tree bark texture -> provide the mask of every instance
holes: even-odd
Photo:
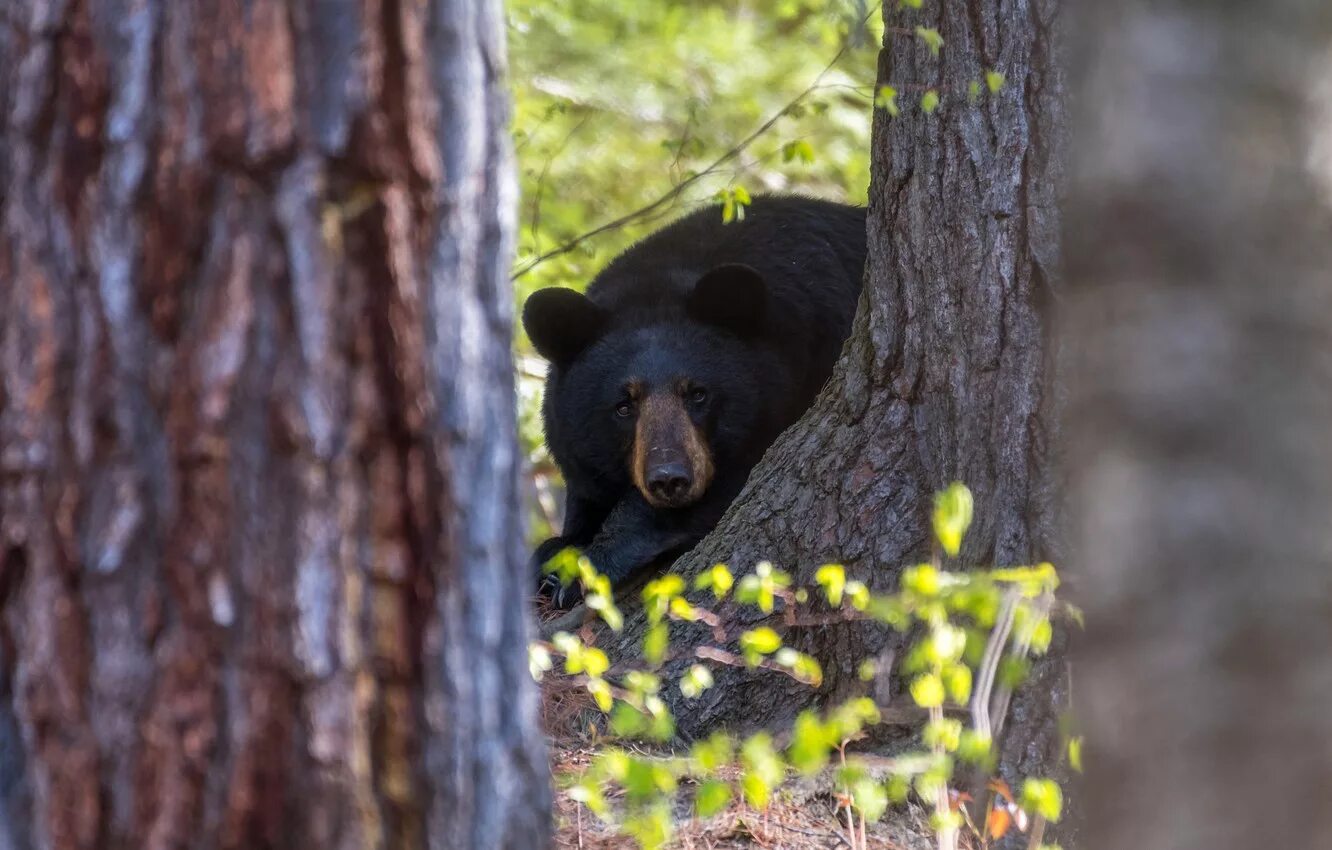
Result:
[[[1057,62],[1057,2],[927,2],[916,12],[888,3],[879,84],[897,87],[900,115],[875,111],[866,285],[854,329],[831,381],[809,413],[774,444],[717,530],[674,568],[688,574],[720,561],[744,572],[768,558],[807,584],[819,564],[835,560],[880,591],[893,587],[899,568],[929,557],[932,494],[954,480],[964,481],[975,493],[976,517],[958,562],[973,565],[1016,564],[1058,558],[1059,548],[1055,499],[1053,356],[1046,315],[1059,286],[1059,220],[1055,202],[1063,148],[1062,80]],[[783,723],[812,700],[807,687],[728,669],[702,699],[677,706],[682,728],[689,732],[717,724]],[[822,627],[788,636],[789,642],[825,664],[825,697],[856,690],[858,662],[884,649],[879,631],[848,627]],[[1046,762],[1053,739],[1054,709],[1064,701],[1061,664],[1039,666],[1032,689],[1041,699],[1018,701],[1016,739],[1031,747],[1009,761],[1022,769]],[[971,101],[968,86],[991,68],[1006,75],[999,92]],[[936,28],[946,43],[937,59],[912,32],[917,25]],[[926,87],[939,92],[939,108],[928,115],[917,105]]]
[[[496,0],[339,0],[327,4],[199,0],[19,0],[0,10],[0,635],[0,849],[541,847],[548,832],[547,775],[525,655],[526,629],[512,382],[509,265],[514,190],[507,147],[502,18]]]
[[[1077,351],[1069,408],[1071,494],[1077,563],[1087,605],[1087,631],[1075,662],[1079,711],[1087,733],[1084,843],[1090,848],[1232,848],[1325,846],[1332,835],[1332,527],[1332,91],[1332,7],[1315,0],[1257,3],[1121,1],[1086,5],[1077,27],[1079,103],[1069,214],[1069,347]]]

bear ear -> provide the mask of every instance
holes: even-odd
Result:
[[[703,275],[696,284],[688,299],[687,308],[689,315],[697,321],[726,328],[744,336],[758,332],[763,326],[767,304],[767,286],[758,271],[745,264],[726,264],[714,268]]]
[[[580,293],[568,288],[553,287],[536,291],[527,300],[523,308],[522,321],[527,334],[539,354],[556,365],[567,365],[601,335],[607,318],[605,311]]]

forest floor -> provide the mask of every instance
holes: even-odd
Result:
[[[766,811],[760,812],[736,800],[725,810],[705,820],[693,816],[688,803],[677,804],[673,838],[667,846],[677,850],[749,848],[788,848],[792,850],[852,847],[844,808],[840,810],[829,773],[810,780],[792,778],[776,795]],[[590,767],[599,746],[593,730],[579,727],[597,713],[586,693],[558,686],[543,688],[543,721],[548,735],[551,768],[556,788],[555,810],[557,827],[554,847],[593,850],[634,847],[636,843],[596,817],[563,788]],[[864,841],[854,846],[884,850],[930,850],[934,847],[928,813],[917,805],[889,812],[882,821],[864,825]],[[734,781],[738,786],[739,770],[722,771],[718,778]]]

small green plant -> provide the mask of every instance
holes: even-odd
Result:
[[[944,570],[943,557],[957,558],[972,517],[972,496],[962,484],[954,484],[936,496],[932,518],[937,545],[932,560],[903,569],[895,592],[879,594],[835,563],[818,568],[812,588],[794,588],[791,576],[766,562],[738,580],[720,563],[695,578],[691,589],[680,575],[668,574],[649,582],[642,592],[647,623],[640,659],[613,668],[604,651],[565,631],[531,645],[532,674],[540,677],[562,659],[562,673],[579,681],[606,717],[605,727],[615,739],[668,743],[675,737],[674,720],[661,694],[676,686],[685,699],[696,699],[712,686],[717,665],[764,669],[818,688],[823,672],[817,659],[784,645],[780,629],[823,622],[862,621],[914,636],[895,670],[879,670],[871,659],[861,665],[862,680],[897,674],[906,679],[911,700],[927,714],[918,749],[890,759],[886,773],[873,771],[848,748],[881,719],[881,707],[868,697],[855,698],[821,712],[800,712],[780,747],[766,731],[740,741],[719,733],[692,746],[686,754],[653,755],[608,745],[601,748],[586,771],[568,779],[568,796],[646,848],[661,846],[673,834],[672,805],[683,784],[693,788],[693,810],[698,817],[711,817],[737,799],[762,813],[791,774],[810,776],[830,768],[846,838],[853,849],[866,847],[865,826],[913,793],[932,810],[931,824],[940,850],[957,848],[959,831],[968,829],[982,848],[1016,829],[1028,834],[1031,848],[1040,847],[1045,825],[1061,818],[1060,786],[1048,778],[1028,777],[1017,796],[1000,780],[990,778],[979,824],[968,812],[969,795],[957,785],[960,774],[990,776],[1010,698],[1031,657],[1048,651],[1058,577],[1051,564],[970,571]],[[572,549],[553,560],[550,568],[565,581],[581,581],[590,608],[614,631],[624,625],[604,579]],[[709,639],[682,655],[672,654],[668,625],[687,622],[706,631]],[[735,630],[727,613],[738,608],[756,609],[769,617],[755,627]],[[683,672],[671,683],[664,682],[660,671],[673,660]],[[1069,741],[1069,759],[1080,769],[1080,741]],[[810,611],[814,597],[822,598],[832,613]]]

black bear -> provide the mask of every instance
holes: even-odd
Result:
[[[723,225],[720,207],[708,207],[672,223],[619,255],[589,284],[585,296],[565,287],[539,290],[525,302],[522,321],[535,349],[550,362],[543,404],[544,436],[568,486],[563,533],[538,546],[533,559],[538,568],[566,546],[578,547],[613,584],[692,547],[717,523],[770,443],[808,408],[828,377],[849,331],[859,295],[866,252],[865,209],[800,196],[756,197],[743,220]],[[539,587],[559,607],[570,607],[582,593],[545,577]]]

